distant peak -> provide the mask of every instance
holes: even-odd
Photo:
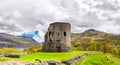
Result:
[[[98,31],[94,29],[89,29],[84,32],[89,31]]]
[[[93,36],[106,35],[106,33],[104,32],[93,29],[89,29],[85,31],[81,34],[85,36],[91,36],[89,37]]]

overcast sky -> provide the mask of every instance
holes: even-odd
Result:
[[[34,30],[39,30],[40,31],[40,35],[43,41],[43,37],[50,23],[55,22],[68,22],[71,24],[72,28],[72,30],[71,31],[75,33],[82,32],[87,29],[95,29],[106,32],[110,33],[119,34],[120,34],[120,0],[0,0],[0,32],[13,34],[16,35],[20,35],[24,32],[30,33],[31,32],[36,31]]]

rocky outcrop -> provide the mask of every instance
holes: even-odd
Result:
[[[34,61],[38,61],[39,63],[40,64],[28,63],[24,65],[61,65],[61,62],[57,61],[51,61],[53,60],[49,61],[45,61],[37,59]]]
[[[17,54],[15,54],[5,53],[4,56],[7,57],[16,58],[20,58],[21,55]]]
[[[62,62],[54,61],[45,61],[49,64],[47,65],[60,65],[61,63]]]
[[[45,36],[45,41],[43,45],[43,51],[48,52],[64,52],[72,50],[71,49],[70,37],[71,33],[71,31],[70,33],[71,27],[69,23],[59,22],[54,23],[50,24],[49,29],[48,27],[48,31]]]
[[[22,62],[16,61],[6,61],[8,62],[4,62],[0,63],[0,65],[25,65],[21,63]]]
[[[62,62],[68,65],[75,65],[76,60],[80,59],[81,58],[83,57],[81,55],[77,55],[79,56],[76,56],[70,59],[63,61]]]

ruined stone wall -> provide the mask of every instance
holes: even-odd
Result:
[[[48,27],[48,31],[45,36],[45,42],[43,46],[43,51],[55,52],[59,52],[70,51],[71,49],[70,37],[71,31],[71,27],[69,23],[57,22],[55,23],[50,24],[49,29]]]

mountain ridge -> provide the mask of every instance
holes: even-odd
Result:
[[[93,29],[90,29],[86,30],[84,32],[78,33],[71,33],[71,41],[73,41],[77,39],[80,40],[78,39],[89,38],[94,40],[95,39],[99,39],[107,37],[116,36],[117,36],[117,35],[109,33],[103,32],[104,31],[100,31]]]
[[[37,45],[40,44],[33,39],[34,38],[20,36],[16,36],[4,33],[0,33],[0,47],[14,47],[18,48],[19,47],[28,47],[32,45]]]

